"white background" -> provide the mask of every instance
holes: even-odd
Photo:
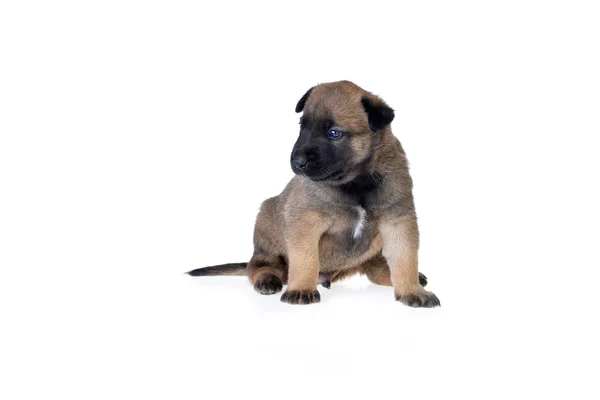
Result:
[[[0,397],[4,399],[59,399],[400,398],[599,398],[598,365],[599,209],[600,14],[597,2],[569,1],[274,2],[129,1],[67,2],[2,1],[0,11]],[[288,157],[298,131],[295,102],[315,83],[348,79],[381,96],[397,111],[393,127],[410,159],[422,237],[420,265],[443,304],[438,310],[412,309],[394,301],[392,291],[357,278],[321,291],[321,304],[295,307],[280,303],[279,296],[257,296],[245,278],[189,278],[183,271],[217,263],[248,261],[251,254],[253,223],[261,201],[280,192],[292,175]]]

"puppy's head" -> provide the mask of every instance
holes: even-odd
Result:
[[[291,155],[291,165],[294,173],[306,176],[314,181],[321,181],[331,184],[341,184],[349,182],[361,173],[372,157],[373,145],[386,130],[394,117],[394,111],[379,98],[348,81],[321,84],[309,89],[299,101],[296,107],[296,112],[303,112],[300,121],[300,133]]]

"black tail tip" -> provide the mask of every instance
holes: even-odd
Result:
[[[191,270],[185,273],[186,274],[190,276],[201,276],[203,275],[202,268],[198,269]]]

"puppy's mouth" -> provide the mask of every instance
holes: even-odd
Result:
[[[309,176],[310,179],[317,182],[326,181],[338,181],[343,179],[345,175],[345,174],[344,170],[335,170],[337,171],[320,176]]]

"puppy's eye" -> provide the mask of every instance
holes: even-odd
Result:
[[[333,129],[329,129],[327,133],[328,137],[331,139],[338,139],[342,137],[343,135],[343,133],[341,131]]]

